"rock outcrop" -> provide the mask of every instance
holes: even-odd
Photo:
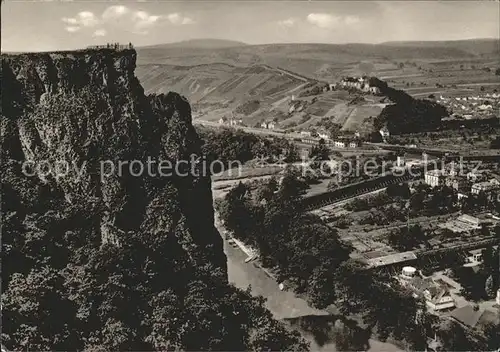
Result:
[[[210,178],[194,161],[201,156],[201,142],[191,123],[191,111],[189,103],[178,94],[145,96],[144,91],[134,74],[136,55],[135,50],[103,50],[8,55],[2,57],[2,154],[3,212],[15,211],[27,213],[48,210],[47,201],[71,205],[77,203],[89,209],[99,209],[101,242],[121,245],[130,231],[141,231],[153,237],[158,233],[169,233],[184,250],[184,254],[195,267],[204,267],[222,279],[227,280],[226,260],[220,236],[214,226]]]

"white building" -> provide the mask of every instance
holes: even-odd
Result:
[[[241,125],[242,123],[242,119],[231,119],[229,122],[230,126],[234,126]]]
[[[436,169],[438,170],[431,170],[426,172],[425,175],[425,183],[433,187],[444,185],[446,180],[446,172],[443,170]]]
[[[399,283],[403,286],[411,289],[416,297],[423,297],[428,307],[435,311],[438,311],[448,309],[455,307],[455,302],[447,287],[445,287],[435,282],[430,278],[423,278],[417,275],[417,270],[413,267],[404,267],[401,274],[398,277]]]
[[[379,132],[384,140],[385,140],[385,138],[390,136],[390,134],[389,130],[385,127],[383,128],[379,131]]]
[[[346,148],[346,142],[341,140],[335,140],[334,142],[334,146],[338,148]]]
[[[490,193],[494,191],[499,189],[499,182],[495,179],[493,179],[489,181],[476,183],[472,185],[471,189],[471,193],[474,194],[479,194],[482,192],[486,193]]]
[[[321,138],[325,140],[329,140],[330,138],[330,137],[327,133],[323,132],[319,132],[318,134],[319,138]]]

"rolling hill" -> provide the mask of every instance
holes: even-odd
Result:
[[[466,91],[465,84],[472,83],[478,87],[485,82],[489,87],[499,80],[493,73],[498,64],[498,41],[489,39],[425,42],[390,42],[378,44],[279,44],[249,45],[239,42],[211,39],[199,39],[181,42],[138,48],[138,65],[136,73],[147,93],[179,92],[192,102],[194,116],[216,121],[222,116],[228,117],[235,113],[248,126],[255,126],[264,120],[277,119],[281,128],[298,128],[307,127],[326,117],[342,124],[345,130],[356,130],[382,109],[376,100],[360,106],[351,107],[345,106],[353,97],[335,93],[322,93],[315,98],[302,98],[301,108],[290,111],[293,97],[297,98],[304,90],[317,82],[330,83],[336,82],[341,76],[366,74],[378,76],[397,88],[408,90],[410,94],[422,97],[435,92],[442,93],[441,85],[456,85]]]

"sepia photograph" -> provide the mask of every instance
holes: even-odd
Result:
[[[1,352],[215,351],[302,352],[500,351],[500,0],[463,0],[1,0],[1,131],[0,136]]]

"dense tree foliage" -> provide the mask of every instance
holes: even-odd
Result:
[[[265,158],[271,162],[282,161],[291,162],[299,160],[298,150],[294,144],[283,138],[275,138],[271,140],[259,136],[228,128],[220,130],[200,128],[198,131],[204,143],[203,148],[203,152],[209,162],[215,160],[223,162],[227,167],[231,161],[238,161],[242,163],[258,158]]]
[[[390,99],[394,103],[384,108],[374,121],[374,127],[378,130],[385,126],[387,127],[391,134],[400,134],[411,133],[421,131],[431,131],[436,129],[440,126],[442,118],[449,115],[445,107],[433,101],[422,99],[415,99],[403,91],[389,87],[387,83],[372,76],[370,79],[370,85],[378,87],[383,95]]]
[[[2,60],[2,107],[1,125],[2,163],[0,168],[2,235],[2,346],[14,351],[219,350],[307,350],[308,346],[298,333],[287,330],[264,306],[264,301],[228,284],[226,263],[221,238],[213,224],[213,212],[209,178],[191,176],[164,177],[118,171],[108,177],[97,172],[99,160],[146,162],[147,157],[165,160],[187,160],[190,155],[200,156],[199,139],[191,123],[189,104],[177,94],[145,96],[133,73],[135,53],[101,53],[93,55],[87,52],[82,54],[38,54],[17,56],[8,64]],[[78,164],[84,160],[88,163],[80,179],[30,176],[22,172],[21,163],[27,159],[39,162],[62,160]]]
[[[389,244],[394,248],[400,251],[408,251],[417,248],[426,241],[426,235],[420,225],[416,225],[409,228],[404,227],[395,231],[391,232],[388,237]]]
[[[131,232],[126,234],[122,246],[102,245],[98,232],[100,213],[91,203],[80,200],[78,205],[27,214],[9,211],[4,216],[2,277],[3,281],[2,309],[3,319],[3,344],[17,350],[162,350],[170,349],[193,350],[304,350],[308,348],[298,334],[287,332],[281,324],[273,320],[263,301],[214,278],[211,273],[190,265],[175,239],[181,233],[171,232],[154,233],[146,232]]]
[[[427,323],[417,322],[418,313],[426,317],[425,309],[410,293],[403,290],[397,284],[375,273],[369,272],[363,264],[349,259],[349,250],[339,240],[336,230],[325,225],[318,217],[303,212],[298,205],[301,194],[301,182],[293,170],[287,170],[281,185],[276,182],[263,183],[254,196],[246,185],[241,184],[229,192],[218,208],[225,225],[237,238],[259,249],[264,266],[277,269],[278,280],[287,282],[297,293],[305,293],[310,303],[319,308],[325,308],[332,304],[336,306],[346,315],[361,315],[368,327],[374,330],[380,339],[393,338],[405,342],[409,348],[423,350],[426,342],[424,329]]]

